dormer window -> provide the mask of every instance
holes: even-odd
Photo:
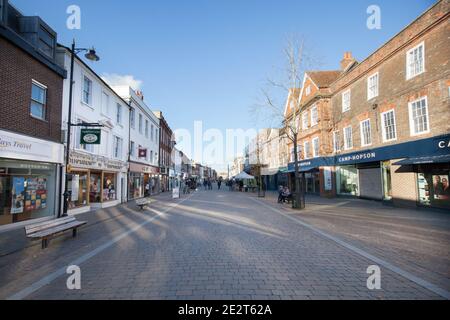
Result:
[[[45,55],[49,58],[52,59],[54,58],[55,44],[55,37],[48,32],[43,26],[40,26],[39,30],[38,31],[38,49]]]

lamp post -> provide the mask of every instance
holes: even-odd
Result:
[[[68,180],[70,148],[71,136],[71,126],[97,127],[103,126],[97,123],[75,124],[71,124],[72,118],[72,109],[73,81],[74,63],[75,55],[80,52],[88,52],[84,55],[88,60],[95,61],[99,61],[100,59],[96,52],[94,48],[89,49],[83,48],[76,48],[75,40],[73,40],[71,48],[70,76],[69,93],[69,99],[67,127],[66,153],[65,164],[65,190],[63,195],[64,199],[63,208],[63,213],[62,217],[67,216],[69,197],[70,195],[68,189]]]

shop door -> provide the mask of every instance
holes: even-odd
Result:
[[[382,200],[383,196],[382,179],[381,174],[381,170],[378,166],[378,168],[371,168],[359,169],[359,179],[360,193],[360,197],[369,199]]]

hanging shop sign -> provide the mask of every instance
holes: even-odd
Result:
[[[101,129],[81,129],[80,140],[80,144],[97,145],[101,144]]]
[[[138,154],[139,158],[147,158],[147,149],[141,148],[139,148]]]

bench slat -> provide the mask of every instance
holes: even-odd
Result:
[[[61,225],[55,227],[31,234],[27,237],[31,238],[41,238],[45,237],[65,231],[81,226],[87,223],[86,221],[74,221],[69,223]]]
[[[37,232],[60,225],[68,223],[75,221],[75,217],[68,217],[64,218],[61,218],[52,220],[37,224],[25,226],[26,234],[34,233]]]

